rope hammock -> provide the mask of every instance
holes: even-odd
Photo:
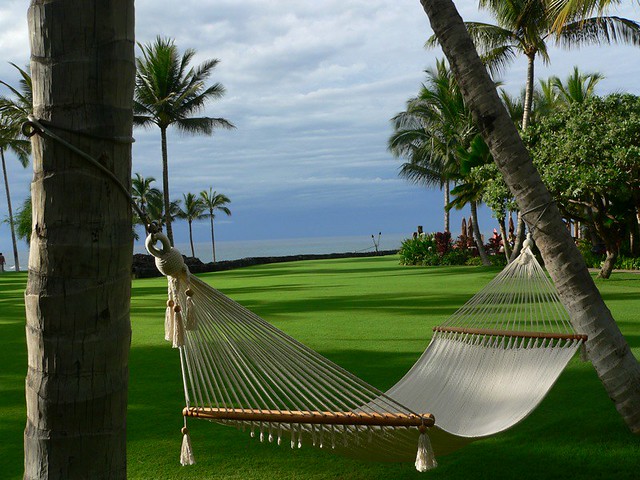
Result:
[[[165,319],[165,337],[180,353],[185,400],[181,464],[194,464],[186,417],[198,417],[250,431],[252,437],[279,444],[287,438],[292,449],[308,445],[363,459],[382,461],[413,461],[420,472],[437,466],[435,455],[446,454],[478,438],[501,432],[525,418],[541,401],[587,336],[575,334],[555,289],[531,251],[532,242],[527,240],[520,256],[440,326],[436,327],[430,345],[406,375],[387,392],[382,392],[302,344],[189,273],[181,255],[161,233],[148,236],[145,246],[156,258],[157,269],[168,277],[168,297]]]

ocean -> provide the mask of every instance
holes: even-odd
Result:
[[[248,257],[283,256],[290,255],[309,254],[346,253],[356,252],[375,251],[374,242],[370,235],[357,236],[277,239],[262,240],[216,241],[216,261],[233,260]],[[375,240],[379,250],[391,250],[399,248],[402,241],[408,235],[395,233],[389,234],[376,235]],[[211,242],[200,242],[194,244],[195,256],[205,263],[212,261]],[[19,258],[21,270],[26,270],[28,263],[28,249],[19,250]],[[13,253],[5,248],[4,255],[7,261],[6,270],[14,270]],[[179,243],[175,246],[183,255],[191,256],[189,243]],[[147,253],[141,240],[134,244],[134,253]]]

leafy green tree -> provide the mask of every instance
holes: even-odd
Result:
[[[5,152],[9,151],[13,153],[25,169],[29,163],[29,158],[31,151],[31,143],[21,134],[21,126],[33,109],[32,88],[31,78],[28,72],[12,63],[19,73],[21,78],[19,88],[15,88],[9,84],[0,80],[0,83],[11,91],[13,97],[0,97],[0,157],[6,194],[8,211],[8,219],[11,233],[15,267],[16,271],[20,271],[20,267],[17,246],[15,226],[5,156]]]
[[[218,193],[210,187],[209,191],[204,190],[200,192],[200,199],[203,203],[204,209],[208,211],[207,215],[210,220],[210,226],[212,245],[213,262],[216,262],[214,227],[214,220],[217,210],[229,216],[231,215],[231,212],[227,205],[232,201],[225,195]]]
[[[219,59],[210,59],[195,67],[189,66],[196,52],[192,49],[187,49],[181,56],[172,39],[157,37],[155,41],[144,45],[139,44],[143,56],[137,58],[137,71],[134,101],[134,125],[145,127],[155,125],[160,129],[163,167],[163,188],[166,218],[165,222],[167,235],[173,245],[173,235],[170,215],[169,174],[167,144],[167,129],[173,125],[182,133],[212,135],[215,129],[222,128],[229,129],[236,128],[225,118],[199,117],[193,116],[203,110],[208,102],[221,98],[226,93],[224,88],[219,82],[206,87],[206,82],[219,62]]]
[[[541,120],[539,124],[533,127],[528,137],[531,153],[547,185],[563,214],[568,218],[579,221],[595,230],[605,244],[607,255],[599,276],[608,279],[618,256],[621,244],[625,241],[630,231],[637,231],[637,212],[640,208],[640,116],[640,98],[632,95],[611,95],[604,98],[592,97],[561,110]]]
[[[436,185],[444,189],[445,207],[449,204],[450,183],[458,177],[459,166],[456,157],[456,152],[459,145],[467,146],[474,134],[474,129],[469,112],[465,105],[460,91],[445,61],[441,60],[436,62],[436,68],[426,70],[427,78],[417,97],[408,100],[406,110],[396,115],[392,120],[394,131],[388,142],[389,150],[397,157],[403,157],[408,160],[402,164],[399,175],[413,183],[429,186]],[[448,209],[445,208],[445,232],[450,230]]]
[[[192,230],[192,221],[205,218],[204,211],[204,206],[202,200],[192,193],[186,193],[188,194],[183,194],[184,208],[179,208],[177,212],[177,218],[187,219],[189,230],[189,235],[192,257],[195,257]]]
[[[15,222],[16,234],[18,238],[25,241],[28,245],[30,244],[32,227],[32,210],[31,197],[27,197],[23,202],[21,206],[17,211],[15,217]]]

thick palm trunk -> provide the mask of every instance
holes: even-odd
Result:
[[[640,367],[599,293],[571,236],[565,227],[559,212],[533,164],[526,149],[493,84],[480,60],[463,23],[451,0],[420,0],[438,38],[476,123],[489,147],[494,158],[527,221],[533,223],[535,240],[541,252],[547,268],[558,289],[561,299],[568,310],[576,330],[589,336],[586,346],[588,355],[609,396],[631,430],[640,434]]]
[[[450,182],[446,180],[444,188],[444,232],[450,232],[450,211],[447,207],[450,202]]]
[[[168,162],[167,137],[166,128],[161,128],[161,141],[163,176],[163,187],[164,209],[166,232],[168,238],[172,246],[174,245],[173,233],[172,230],[170,206],[169,183]]]
[[[472,221],[472,227],[473,235],[479,255],[482,261],[483,265],[490,266],[491,262],[486,252],[479,227],[478,223],[477,206],[476,202],[472,201],[470,205]]]
[[[28,284],[25,294],[28,365],[26,384],[27,421],[24,435],[25,479],[126,478],[126,419],[128,376],[128,356],[131,334],[129,314],[132,252],[131,208],[125,196],[106,176],[68,148],[52,140],[37,135],[32,137],[34,176],[31,187],[34,225],[31,241]],[[128,186],[131,180],[132,103],[134,80],[134,0],[114,0],[107,2],[87,2],[83,0],[33,0],[28,11],[35,116],[61,128],[54,132],[98,160]]]
[[[210,226],[211,230],[212,248],[213,261],[215,264],[216,260],[215,246],[214,229],[214,218],[213,213],[214,212],[210,211]]]
[[[14,223],[8,178],[6,168],[6,164],[4,154],[4,149],[0,149],[0,154],[1,160],[6,193],[8,210],[8,216],[9,222],[12,241],[13,253],[14,253],[15,271],[18,272],[20,271],[19,261],[15,231],[15,227]]]

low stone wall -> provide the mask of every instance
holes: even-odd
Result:
[[[257,265],[306,260],[313,260],[380,256],[397,254],[397,250],[386,250],[378,252],[362,252],[342,253],[320,254],[308,254],[268,257],[250,257],[234,260],[205,263],[201,262],[198,258],[183,256],[185,263],[192,273],[200,273],[229,270],[239,268]],[[150,255],[140,254],[135,254],[133,257],[132,274],[133,278],[145,278],[158,277],[162,276],[155,266],[154,257]]]

